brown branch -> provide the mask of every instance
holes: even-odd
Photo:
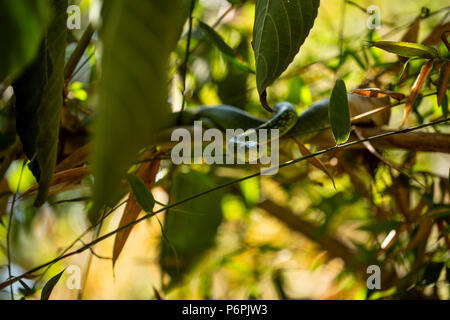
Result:
[[[373,146],[377,148],[400,149],[405,149],[413,151],[433,152],[450,153],[450,134],[418,132],[409,132],[399,135],[383,137],[372,142]],[[307,142],[323,147],[330,147],[334,145],[334,141],[329,132],[323,132]],[[370,137],[384,134],[390,132],[390,131],[377,128],[359,127],[359,129],[364,137]],[[363,148],[363,145],[355,145],[356,148]],[[351,141],[357,140],[357,137],[352,136]]]

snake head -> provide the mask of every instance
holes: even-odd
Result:
[[[263,156],[260,152],[261,148],[259,148],[258,141],[254,140],[248,140],[249,135],[245,134],[243,135],[239,135],[235,136],[229,140],[228,144],[228,148],[234,150],[237,159],[241,162],[249,163],[254,162],[258,160]]]

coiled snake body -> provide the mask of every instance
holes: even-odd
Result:
[[[180,118],[178,113],[177,116],[181,120],[180,125],[192,125],[195,120],[202,120],[205,125],[225,131],[227,129],[243,129],[245,132],[233,138],[234,143],[239,144],[245,141],[254,134],[258,134],[259,130],[264,129],[268,129],[268,137],[266,142],[270,142],[272,139],[284,137],[295,137],[301,139],[309,139],[318,133],[322,130],[329,128],[328,111],[329,99],[324,99],[314,104],[304,112],[298,115],[293,105],[287,102],[281,102],[276,104],[273,109],[274,113],[272,118],[268,120],[255,117],[238,108],[226,105],[221,105],[213,107],[199,107],[185,110],[182,114]],[[279,133],[276,137],[270,135],[271,129],[278,129]]]

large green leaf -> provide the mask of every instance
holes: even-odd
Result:
[[[203,197],[189,201],[169,211],[166,215],[164,228],[166,239],[162,238],[161,263],[163,270],[171,276],[172,285],[181,280],[184,275],[213,244],[219,226],[222,220],[222,209],[221,205],[222,193],[219,191],[207,195]],[[214,186],[209,176],[192,171],[188,173],[177,173],[173,181],[171,197],[171,203],[177,202],[209,189]]]
[[[24,152],[31,161],[30,167],[39,184],[39,193],[35,202],[35,206],[41,206],[46,200],[56,163],[60,118],[60,112],[63,101],[64,71],[64,65],[67,31],[66,24],[67,16],[66,12],[68,0],[51,0],[54,11],[54,17],[43,42],[38,56],[31,66],[26,69],[24,73],[13,85],[16,97],[17,130],[23,145]]]
[[[0,81],[4,80],[5,77],[9,76],[16,77],[26,65],[30,64],[38,52],[42,40],[51,18],[51,10],[49,0],[2,0],[0,3],[0,28],[3,30],[0,42]]]
[[[344,81],[340,79],[338,79],[332,92],[330,100],[329,109],[329,120],[332,128],[333,134],[337,144],[341,144],[346,142],[350,136],[351,125],[349,105],[346,87]]]
[[[94,130],[95,137],[93,162],[95,181],[93,193],[95,203],[89,213],[89,217],[92,223],[98,222],[103,205],[111,205],[115,194],[120,191],[120,182],[142,148],[151,145],[158,132],[168,125],[171,110],[168,101],[168,70],[169,56],[177,41],[179,27],[177,22],[181,17],[178,0],[154,0],[150,1],[134,0],[109,0],[104,11],[102,78],[100,87],[99,108],[98,116]]]
[[[253,34],[254,38],[254,49],[256,61],[256,68],[257,88],[262,97],[267,87],[271,85],[286,69],[293,60],[307,37],[313,25],[318,12],[318,8],[320,4],[320,0],[256,0],[256,4],[255,21]]]

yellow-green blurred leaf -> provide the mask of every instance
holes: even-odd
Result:
[[[113,199],[120,190],[120,181],[133,163],[141,149],[152,144],[158,132],[169,125],[170,107],[168,103],[168,69],[169,57],[176,44],[179,30],[177,24],[181,17],[178,0],[155,0],[151,1],[133,0],[124,1],[118,0],[109,0],[105,4],[103,16],[104,20],[103,39],[104,51],[102,65],[102,81],[100,85],[100,102],[98,116],[94,131],[95,135],[93,163],[95,182],[93,190],[94,203],[89,213],[89,218],[92,223],[96,223],[100,217],[102,206],[112,205]]]

